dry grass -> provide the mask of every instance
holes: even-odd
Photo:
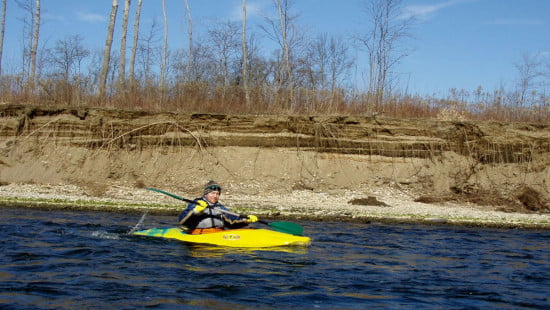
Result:
[[[444,99],[427,96],[415,96],[398,94],[388,95],[382,104],[374,104],[375,94],[359,93],[350,90],[338,89],[332,91],[297,88],[292,91],[278,89],[265,83],[250,89],[251,103],[247,105],[243,88],[237,85],[223,87],[202,82],[176,82],[164,89],[150,81],[132,83],[128,82],[121,88],[115,84],[108,87],[109,91],[106,98],[98,98],[92,79],[83,77],[69,81],[57,79],[41,79],[34,90],[30,90],[22,77],[5,75],[0,78],[0,102],[74,106],[103,106],[116,108],[155,111],[242,114],[262,114],[357,115],[374,116],[382,114],[387,117],[404,118],[434,118],[446,120],[484,120],[544,123],[550,122],[550,99],[543,94],[536,96],[529,104],[516,102],[514,93],[493,92],[477,93],[473,96],[466,92],[459,100],[450,95]]]

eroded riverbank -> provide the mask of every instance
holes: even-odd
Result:
[[[159,113],[80,107],[54,107],[0,104],[0,204],[51,208],[115,210],[177,214],[182,207],[178,201],[142,188],[155,187],[188,198],[197,197],[208,180],[214,179],[224,187],[222,199],[226,205],[241,213],[254,213],[263,217],[367,222],[372,221],[545,228],[550,224],[550,125],[440,120],[403,120],[353,116],[282,116]]]

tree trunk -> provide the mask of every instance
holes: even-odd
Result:
[[[100,99],[105,99],[106,91],[106,86],[109,66],[111,49],[112,45],[114,29],[116,18],[117,11],[118,7],[118,0],[112,0],[112,9],[110,14],[110,18],[107,35],[104,51],[102,69],[101,68],[99,91]]]
[[[520,63],[516,63],[515,66],[519,74],[519,78],[517,88],[517,97],[516,106],[523,108],[526,104],[528,102],[527,97],[531,90],[535,81],[540,77],[544,75],[543,71],[541,69],[544,63],[541,61],[537,55],[533,56],[526,53],[522,54],[522,60]]]
[[[163,50],[161,68],[160,85],[162,90],[164,90],[165,86],[165,79],[167,62],[168,36],[168,24],[166,8],[166,1],[164,0],[162,2],[163,9],[164,27],[164,37]]]
[[[36,0],[35,14],[34,23],[34,27],[32,40],[32,44],[30,53],[31,61],[31,70],[30,75],[31,91],[33,91],[36,75],[36,62],[38,46],[39,35],[40,23],[40,0]]]
[[[391,73],[394,66],[403,58],[407,55],[407,50],[400,47],[398,43],[409,36],[408,32],[415,22],[414,17],[406,18],[400,18],[402,10],[402,0],[370,0],[366,7],[371,26],[367,35],[361,40],[367,49],[369,60],[369,96],[371,96],[377,108],[381,107],[386,97],[391,91]]]
[[[247,66],[248,60],[247,44],[246,23],[247,14],[246,7],[246,0],[242,0],[242,20],[243,18],[242,25],[242,78],[245,95],[246,108],[249,109],[250,107],[250,97],[248,85],[248,70]]]
[[[290,66],[290,52],[287,35],[288,26],[288,2],[285,0],[283,5],[280,0],[276,1],[278,11],[280,27],[281,31],[281,38],[283,51],[283,55],[281,71],[281,83],[286,83],[286,89],[289,93],[289,98],[284,98],[283,107],[287,109],[291,107],[293,100],[293,87],[292,74]]]
[[[193,56],[193,40],[192,21],[191,14],[189,5],[188,0],[185,0],[186,13],[187,15],[189,27],[188,28],[188,51],[186,69],[185,78],[185,82],[189,82],[191,73],[192,62]]]
[[[137,50],[139,35],[139,31],[140,25],[139,27],[140,16],[142,4],[142,0],[138,0],[137,9],[136,9],[134,25],[133,41],[131,54],[129,68],[129,73],[132,84],[134,83],[135,77],[135,62]]]
[[[7,0],[3,0],[2,3],[2,14],[0,22],[0,70],[0,75],[2,75],[2,65],[1,67],[2,62],[3,48],[3,43],[5,32],[5,22],[6,12]]]
[[[131,0],[125,0],[125,4],[124,8],[123,17],[121,37],[120,56],[119,79],[119,83],[122,88],[124,86],[125,76],[126,54],[127,29],[128,27],[128,18]]]

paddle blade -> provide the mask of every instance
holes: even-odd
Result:
[[[296,235],[302,235],[303,231],[303,227],[299,225],[291,222],[272,222],[268,224],[268,225],[274,229],[274,230],[285,233]]]

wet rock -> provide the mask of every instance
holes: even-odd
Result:
[[[530,187],[526,186],[519,191],[517,198],[527,210],[539,212],[548,210],[548,208],[542,201],[540,193]]]
[[[378,200],[376,197],[372,196],[368,196],[368,198],[359,198],[353,199],[347,202],[353,205],[359,205],[378,206],[389,207],[391,206],[387,204]]]

